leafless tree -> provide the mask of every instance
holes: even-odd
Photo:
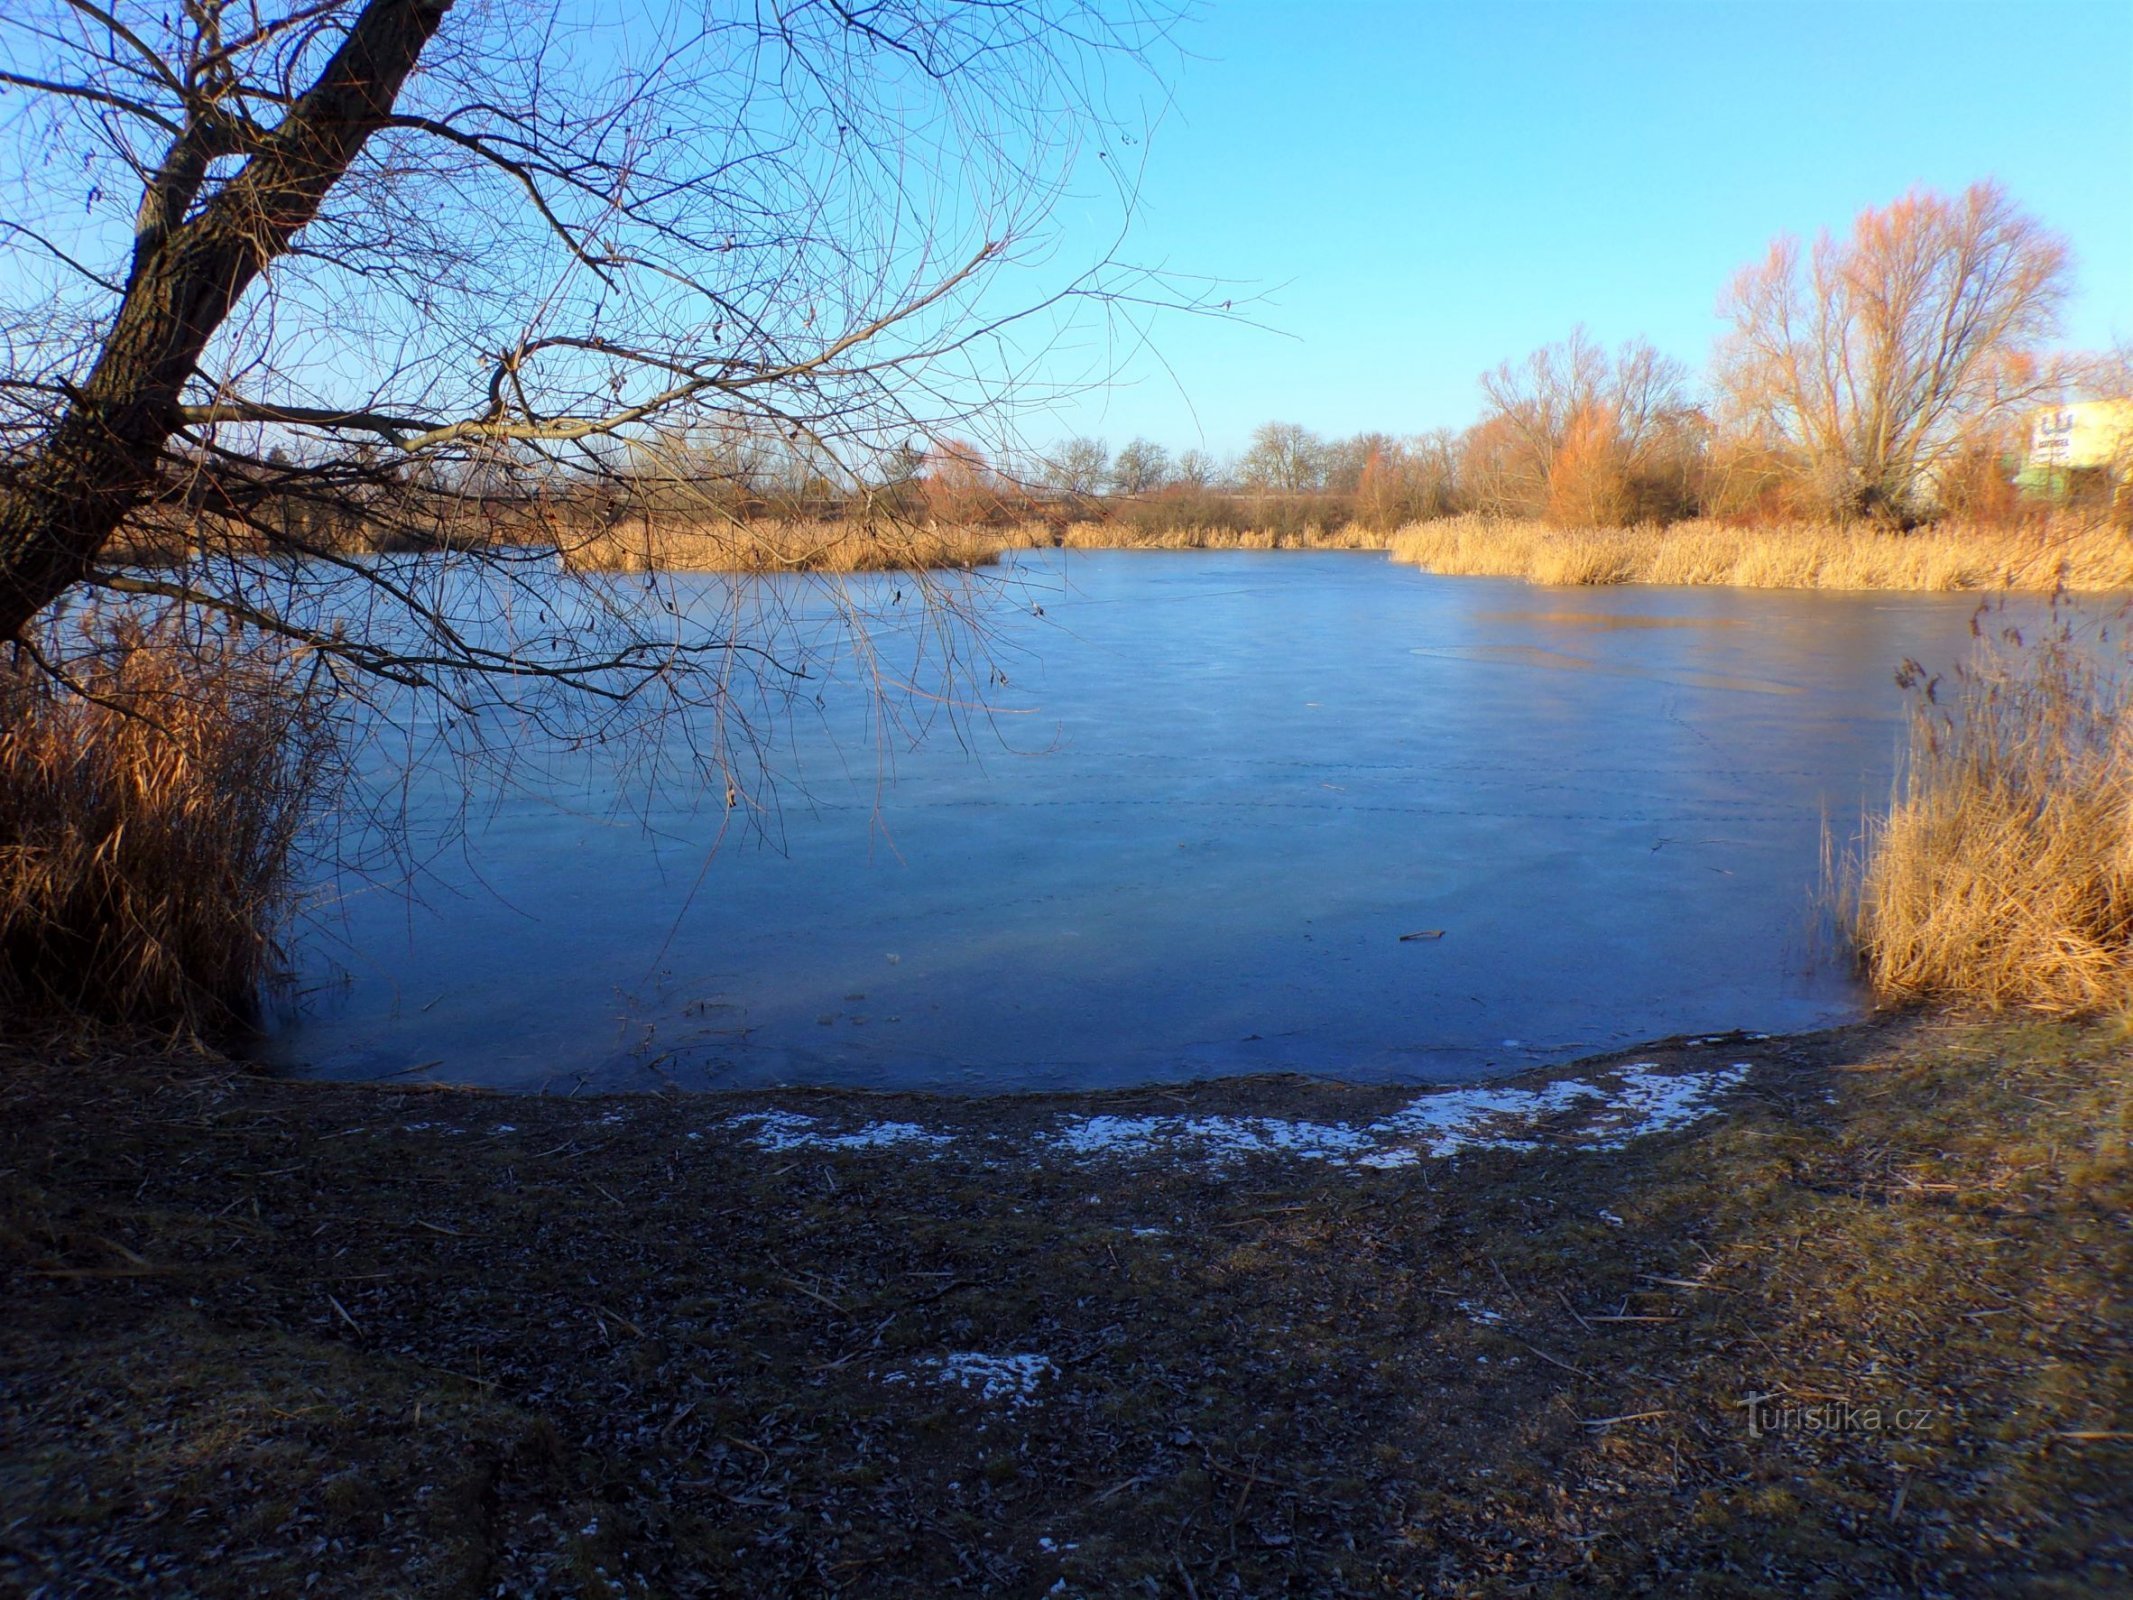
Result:
[[[1077,497],[1090,497],[1102,493],[1110,475],[1111,459],[1109,447],[1103,440],[1089,437],[1074,437],[1061,442],[1047,456],[1044,463],[1044,477],[1049,487],[1062,494]]]
[[[1458,437],[1446,431],[1406,440],[1383,434],[1364,434],[1343,443],[1343,453],[1360,460],[1353,473],[1332,477],[1328,487],[1353,495],[1353,519],[1362,526],[1389,533],[1411,522],[1449,515],[1460,508],[1455,477]]]
[[[2061,358],[2059,375],[2064,379],[2066,398],[2078,400],[2133,400],[2133,338],[2121,338],[2108,348],[2067,354]]]
[[[1239,480],[1249,489],[1286,493],[1303,493],[1322,487],[1326,466],[1326,447],[1317,434],[1297,423],[1271,422],[1254,429],[1250,444],[1238,465]]]
[[[1865,209],[1842,241],[1824,234],[1807,254],[1792,237],[1775,240],[1765,258],[1738,274],[1720,304],[1733,326],[1719,363],[1719,380],[1735,423],[1790,454],[1816,497],[1833,513],[1905,519],[1914,514],[1935,473],[2015,409],[2028,406],[2057,387],[2059,375],[2037,359],[2037,345],[2053,331],[2069,284],[2067,247],[1992,183],[1978,183],[1953,198],[1918,189],[1882,209]]]
[[[1172,481],[1188,489],[1203,490],[1218,486],[1225,480],[1224,468],[1209,451],[1197,448],[1188,448],[1178,454],[1172,473]]]
[[[1321,486],[1334,493],[1352,494],[1356,491],[1368,464],[1374,458],[1382,459],[1399,451],[1399,442],[1389,433],[1373,431],[1327,441],[1322,445],[1321,468]]]
[[[1696,413],[1687,393],[1687,369],[1642,339],[1630,339],[1611,355],[1580,325],[1564,341],[1539,348],[1519,363],[1504,363],[1481,377],[1486,406],[1469,451],[1475,481],[1487,511],[1531,516],[1549,505],[1551,480],[1567,447],[1577,441],[1582,456],[1602,434],[1611,474],[1628,482],[1647,473],[1669,452],[1678,452],[1681,435]]]
[[[1156,442],[1138,436],[1119,451],[1111,467],[1111,487],[1118,493],[1130,496],[1150,494],[1164,487],[1169,480],[1170,460],[1167,450]]]
[[[789,685],[810,669],[806,641],[767,639],[740,611],[679,604],[659,576],[565,581],[553,547],[679,443],[694,475],[832,484],[855,496],[1017,400],[1053,400],[1032,384],[1046,341],[1084,312],[1135,317],[1166,292],[1098,247],[1062,276],[1047,216],[1066,183],[1119,165],[1174,19],[1159,0],[644,0],[618,7],[491,0],[179,0],[158,8],[98,0],[15,0],[0,12],[0,638],[37,652],[51,608],[87,591],[115,593],[281,636],[351,690],[382,682],[437,694],[458,714],[562,687],[625,718],[687,703],[732,710],[741,681]],[[419,562],[370,555],[398,543],[428,552]],[[1133,179],[1113,180],[1125,216]]]

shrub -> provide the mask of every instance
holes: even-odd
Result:
[[[315,672],[307,679],[286,650],[224,638],[191,637],[173,617],[152,625],[129,619],[88,622],[66,686],[35,666],[24,650],[0,662],[0,1010],[22,1017],[217,1031],[247,1019],[276,968],[292,900],[294,852],[339,770],[336,730]]]

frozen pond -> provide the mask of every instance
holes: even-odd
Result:
[[[1435,578],[1366,553],[1046,552],[1022,555],[999,598],[997,717],[915,746],[875,739],[856,688],[831,686],[821,711],[791,724],[774,826],[727,831],[721,796],[658,794],[641,816],[606,806],[591,768],[571,793],[513,796],[477,813],[464,842],[434,862],[420,902],[356,892],[308,947],[310,998],[266,1040],[268,1056],[324,1076],[363,1078],[403,1072],[523,1089],[831,1084],[983,1090],[1098,1086],[1285,1069],[1370,1081],[1464,1081],[1676,1032],[1801,1029],[1857,1015],[1860,996],[1813,932],[1825,817],[1840,843],[1887,797],[1904,708],[1892,674],[1903,657],[1949,666],[1967,644],[1975,597],[1533,587],[1507,581]],[[457,803],[453,773],[428,772],[412,797],[416,825]]]

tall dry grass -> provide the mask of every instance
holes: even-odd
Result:
[[[707,571],[760,573],[793,572],[845,573],[981,566],[995,561],[1001,549],[1038,543],[1042,529],[997,529],[976,525],[899,522],[806,522],[632,517],[607,528],[572,537],[562,545],[562,559],[573,571]]]
[[[1391,538],[1392,558],[1441,574],[1511,577],[1551,585],[1653,584],[1849,590],[2106,591],[2133,587],[2133,539],[2099,519],[2058,518],[2010,527],[1945,523],[1903,534],[1855,524],[1803,523],[1745,526],[1706,520],[1625,528],[1553,528],[1539,522],[1464,516],[1408,526]]]
[[[567,540],[562,551],[565,564],[578,571],[858,572],[982,566],[995,562],[1003,551],[1053,546],[1077,549],[1323,549],[1386,549],[1387,536],[1350,524],[1272,527],[1183,524],[1128,518],[1058,522],[1028,521],[1002,526],[947,522],[799,522],[630,518],[614,526]]]
[[[247,1018],[276,966],[291,904],[293,852],[338,772],[335,730],[322,696],[302,685],[283,651],[185,635],[170,621],[153,627],[122,619],[99,629],[97,652],[68,669],[75,688],[64,687],[25,659],[0,660],[0,1011],[25,1019],[77,1020],[213,1032]]]
[[[1132,521],[1079,521],[1068,526],[1056,542],[1075,549],[1169,549],[1273,550],[1282,549],[1382,550],[1387,546],[1387,536],[1350,523],[1327,527],[1314,523],[1292,528],[1207,526],[1199,525],[1173,526],[1138,524]]]
[[[1865,971],[1879,997],[1889,1002],[1934,1001],[2072,1015],[2133,1006],[2133,681],[2124,658],[2103,662],[2063,630],[2040,644],[1990,646],[1957,676],[1944,704],[1928,684],[1915,709],[1906,769],[1887,818],[1874,825],[1842,877],[1841,902]]]

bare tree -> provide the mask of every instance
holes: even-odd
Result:
[[[1470,451],[1476,483],[1493,513],[1531,515],[1575,503],[1614,520],[1634,516],[1640,508],[1634,480],[1650,476],[1661,461],[1679,453],[1682,435],[1696,414],[1687,394],[1687,369],[1642,339],[1627,340],[1612,356],[1580,325],[1562,342],[1541,347],[1519,363],[1506,362],[1481,377],[1486,405]],[[1567,496],[1560,491],[1561,459],[1574,442],[1578,491]],[[1620,480],[1611,487],[1600,486],[1595,473]]]
[[[1062,442],[1046,457],[1045,472],[1048,483],[1060,493],[1077,497],[1091,497],[1101,493],[1109,477],[1111,462],[1109,447],[1103,440],[1089,437],[1075,437]]]
[[[1406,441],[1381,434],[1363,434],[1350,444],[1363,456],[1349,491],[1354,497],[1354,518],[1359,525],[1387,533],[1413,522],[1447,515],[1457,509],[1455,480],[1456,436],[1439,432]]]
[[[1511,422],[1501,411],[1491,411],[1458,435],[1456,475],[1466,507],[1486,517],[1532,516],[1537,513],[1531,451]]]
[[[1507,480],[1502,488],[1506,499],[1516,497],[1518,509],[1530,512],[1545,502],[1547,478],[1579,415],[1603,402],[1609,368],[1605,351],[1580,324],[1563,342],[1543,346],[1518,363],[1507,361],[1482,376],[1480,383],[1486,405],[1481,422],[1497,439],[1498,474]]]
[[[1303,493],[1322,487],[1326,466],[1326,447],[1317,434],[1297,423],[1269,422],[1254,430],[1248,450],[1239,462],[1239,477],[1245,488],[1284,493]]]
[[[1163,446],[1147,439],[1137,437],[1120,450],[1111,467],[1111,485],[1115,492],[1130,496],[1149,494],[1163,488],[1169,480],[1170,458]]]
[[[1410,449],[1429,507],[1425,514],[1431,516],[1451,515],[1468,508],[1466,487],[1460,477],[1461,437],[1458,431],[1448,428],[1439,428],[1415,437]]]
[[[1356,491],[1368,464],[1374,458],[1397,453],[1400,444],[1391,435],[1381,432],[1366,432],[1326,442],[1322,448],[1321,486],[1334,493],[1352,494]]]
[[[2122,338],[2109,349],[2091,356],[2081,363],[2078,380],[2082,391],[2089,399],[2133,400],[2133,338]]]
[[[1218,486],[1224,479],[1223,467],[1208,450],[1188,447],[1177,457],[1172,473],[1172,482],[1189,489],[1203,490]]]
[[[1779,238],[1763,260],[1738,273],[1720,304],[1733,326],[1717,372],[1735,424],[1791,455],[1815,496],[1833,513],[1907,520],[1917,512],[1934,476],[2013,409],[2031,404],[2057,384],[2057,375],[2035,360],[2036,345],[2054,331],[2068,285],[2067,246],[1988,181],[1953,198],[1918,189],[1882,209],[1862,210],[1847,239],[1823,235],[1804,257],[1797,239]]]
[[[966,440],[952,439],[941,441],[925,458],[918,480],[926,513],[938,521],[953,524],[985,523],[1005,502],[1009,487],[978,445]]]
[[[0,16],[0,637],[36,652],[42,613],[85,588],[131,595],[282,636],[351,687],[379,680],[434,691],[465,711],[541,684],[584,690],[615,707],[731,697],[736,666],[754,661],[771,680],[808,668],[730,616],[694,619],[656,586],[587,581],[562,594],[552,549],[673,441],[717,439],[687,470],[837,486],[857,496],[1018,398],[1007,385],[1084,306],[1115,317],[1153,286],[1108,258],[1062,276],[1048,269],[1047,211],[1073,173],[1104,170],[1134,79],[1168,37],[1163,0],[762,0],[761,4],[501,5],[469,0],[189,0],[161,9],[75,0],[19,0]],[[438,554],[418,569],[349,553],[399,542]],[[165,565],[128,564],[152,545]]]

